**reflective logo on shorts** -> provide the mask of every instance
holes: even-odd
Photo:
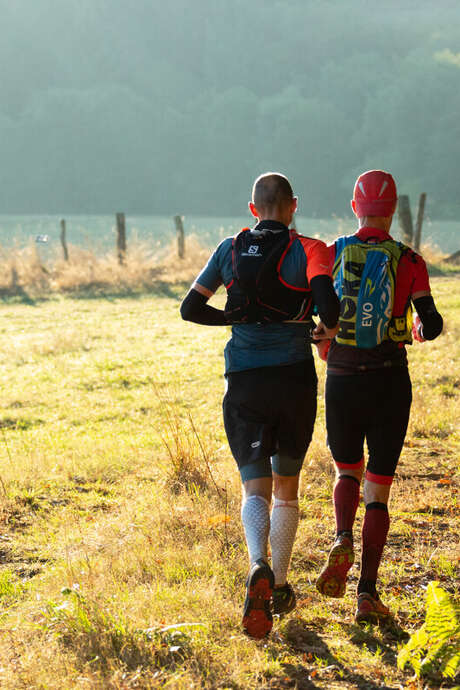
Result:
[[[257,245],[250,245],[248,249],[248,254],[257,254],[258,252],[259,246]]]
[[[251,448],[256,448],[260,446],[261,445],[261,441],[259,440],[260,441],[256,441],[252,443],[251,444]]]

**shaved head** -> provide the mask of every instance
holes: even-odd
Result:
[[[294,197],[291,185],[287,178],[282,174],[273,172],[269,172],[259,176],[254,183],[252,191],[252,202],[256,208],[261,211],[280,210],[292,203]]]

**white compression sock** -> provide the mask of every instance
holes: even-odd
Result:
[[[251,495],[245,499],[241,509],[241,517],[244,529],[249,555],[250,564],[261,558],[267,560],[267,546],[270,527],[269,502],[264,497],[257,495]]]
[[[270,540],[272,555],[272,567],[275,577],[275,585],[285,585],[299,519],[298,500],[285,501],[275,498],[271,516]]]

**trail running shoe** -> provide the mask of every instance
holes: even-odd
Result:
[[[273,602],[273,613],[279,615],[284,615],[292,611],[296,605],[296,597],[291,585],[287,584],[273,590],[272,598]]]
[[[259,559],[251,567],[246,584],[246,597],[244,605],[242,622],[245,632],[251,637],[257,639],[261,639],[270,633],[273,624],[273,620],[270,607],[274,583],[274,576],[272,571],[268,564],[263,559]]]
[[[343,534],[337,537],[329,554],[327,562],[320,574],[317,580],[316,585],[317,590],[325,596],[339,598],[344,596],[346,586],[347,574],[354,562],[354,557],[353,544],[350,538]]]
[[[357,609],[355,616],[356,623],[369,623],[374,624],[388,620],[391,616],[389,608],[382,603],[379,598],[376,598],[367,593],[362,593],[358,595]]]

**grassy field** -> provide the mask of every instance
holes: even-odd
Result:
[[[404,688],[441,687],[438,678],[420,683],[396,668],[396,656],[406,634],[420,627],[424,616],[424,591],[429,580],[438,580],[450,593],[456,590],[459,569],[458,528],[459,392],[460,278],[454,274],[432,278],[432,288],[445,320],[445,332],[435,343],[415,344],[410,350],[414,398],[411,421],[391,500],[392,524],[381,572],[383,596],[395,615],[396,624],[387,630],[360,628],[353,623],[354,596],[358,567],[353,567],[346,597],[338,601],[321,599],[313,586],[334,534],[332,503],[333,467],[325,442],[323,385],[324,363],[316,364],[320,378],[319,411],[314,438],[302,471],[300,523],[290,578],[298,594],[299,606],[289,617],[276,622],[270,639],[260,642],[249,640],[240,631],[240,620],[247,564],[240,519],[240,483],[224,435],[220,407],[223,390],[223,350],[228,331],[182,323],[177,308],[186,286],[162,283],[155,294],[91,298],[54,296],[42,301],[8,298],[0,308],[0,367],[2,386],[0,429],[0,603],[1,607],[0,688]],[[361,504],[355,531],[360,531],[363,512]]]

